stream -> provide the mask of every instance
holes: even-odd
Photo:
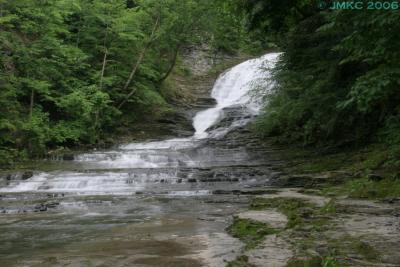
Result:
[[[12,177],[0,190],[0,266],[131,266],[138,267],[159,266],[184,267],[209,266],[222,267],[229,261],[234,259],[243,247],[242,243],[226,234],[225,230],[234,214],[246,208],[249,195],[237,193],[246,190],[250,191],[268,186],[268,181],[274,174],[256,143],[245,139],[249,135],[246,126],[261,111],[260,96],[252,97],[251,91],[261,79],[265,82],[270,73],[265,68],[273,67],[279,54],[272,53],[241,63],[220,75],[210,94],[217,102],[215,106],[198,112],[193,119],[194,133],[192,137],[124,144],[107,151],[93,151],[78,155],[71,161],[46,161],[46,168],[38,168],[30,178]],[[266,94],[268,86],[257,94]]]

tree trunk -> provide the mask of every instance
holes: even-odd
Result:
[[[103,84],[103,80],[106,66],[107,62],[108,50],[105,46],[105,50],[104,54],[102,67],[100,80],[100,84],[99,86],[101,91]]]
[[[148,41],[145,45],[138,58],[130,74],[128,79],[123,88],[124,91],[129,87],[131,83],[133,78],[137,71],[147,51],[150,47],[152,43],[157,29],[159,24],[160,16],[158,16]],[[135,87],[125,98],[118,106],[118,110],[119,109],[130,99],[130,97],[135,93],[136,89]]]
[[[75,45],[78,49],[79,47],[80,42],[81,28],[85,25],[81,25],[82,20],[82,16],[79,16],[78,32],[77,33],[76,45]]]
[[[31,120],[33,115],[34,97],[34,89],[31,89],[30,104],[30,111],[29,116]]]
[[[170,66],[166,73],[158,80],[158,83],[162,83],[164,80],[168,78],[174,68],[176,64],[176,63],[180,48],[180,45],[178,45],[174,53],[174,55]]]
[[[100,81],[100,82],[99,86],[101,91],[103,84],[103,82],[104,74],[107,62],[108,50],[107,46],[107,42],[108,34],[109,25],[107,22],[106,26],[103,43],[104,50],[104,54],[102,66]],[[110,17],[110,12],[108,12],[108,16]]]

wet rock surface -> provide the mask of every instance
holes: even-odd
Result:
[[[286,171],[283,167],[289,163],[281,159],[279,148],[264,143],[253,135],[248,124],[255,118],[241,106],[233,106],[223,110],[224,116],[208,130],[213,132],[213,138],[197,141],[195,145],[186,139],[162,143],[157,139],[149,146],[119,148],[103,151],[95,151],[67,158],[63,161],[38,163],[36,170],[0,175],[0,266],[126,266],[141,267],[155,266],[194,267],[198,266],[223,267],[241,256],[248,266],[274,267],[308,263],[312,260],[322,266],[324,260],[334,256],[340,266],[400,266],[400,231],[399,227],[400,202],[395,199],[378,202],[322,195],[323,186],[341,183],[353,175],[343,171],[316,173],[302,173]],[[270,232],[253,247],[246,247],[245,243],[227,234],[226,228],[233,223],[234,217],[267,226]],[[185,136],[194,129],[177,126],[197,111],[216,104],[206,96],[211,86],[205,84],[198,92],[198,101],[186,115],[181,114],[158,123],[182,132],[175,136]],[[153,146],[166,146],[154,151]],[[150,164],[156,161],[158,166]],[[369,177],[376,180],[380,177]]]
[[[239,219],[244,219],[251,220],[264,223],[269,225],[270,226],[275,229],[284,229],[288,221],[287,217],[283,214],[282,213],[275,210],[264,210],[262,211],[248,211],[242,212],[237,215]]]
[[[135,143],[107,150],[98,150],[74,155],[74,160],[50,160],[37,165],[34,172],[6,180],[6,185],[1,187],[0,232],[0,266],[191,266],[212,266],[219,267],[232,260],[239,254],[243,246],[240,241],[228,235],[225,230],[232,220],[234,214],[245,209],[252,195],[262,194],[270,178],[275,175],[264,158],[260,157],[262,150],[252,151],[258,141],[244,126],[250,119],[245,109],[235,107],[224,115],[230,118],[221,120],[220,126],[214,129],[217,136],[212,140],[208,138],[198,140],[178,137],[187,135],[174,133],[174,139],[164,141],[155,139],[142,143]],[[193,131],[180,126],[187,116],[177,115],[158,122],[167,128],[176,126],[179,131]],[[216,104],[203,95],[211,89],[206,85],[199,90],[198,96],[200,100],[193,110]],[[217,194],[224,191],[229,193]]]
[[[257,266],[284,267],[293,256],[293,252],[290,243],[280,237],[276,235],[270,235],[255,249],[248,251],[247,254],[249,263]]]
[[[334,198],[316,195],[319,191],[310,191],[315,194],[303,193],[303,189],[293,188],[276,188],[267,193],[255,197],[260,200],[255,201],[254,197],[249,210],[238,213],[234,215],[243,220],[261,222],[276,230],[274,234],[267,235],[263,241],[253,248],[242,249],[240,258],[245,256],[247,266],[321,266],[329,259],[338,266],[400,266],[400,261],[398,248],[400,244],[400,223],[399,216],[400,204],[395,202],[389,203],[385,201],[357,200],[344,197]],[[234,260],[233,265],[237,264],[242,261]]]

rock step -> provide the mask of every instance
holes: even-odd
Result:
[[[259,211],[253,210],[242,212],[237,215],[237,217],[241,219],[245,219],[259,222],[267,224],[271,227],[275,229],[281,229],[285,228],[288,222],[288,220],[287,216],[276,210],[272,209],[269,209],[265,210],[261,210]]]

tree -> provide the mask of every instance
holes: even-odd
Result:
[[[279,35],[284,53],[275,72],[276,85],[272,95],[268,97],[265,112],[258,125],[259,132],[264,135],[278,136],[281,141],[287,142],[300,141],[307,145],[318,144],[351,145],[370,142],[380,137],[391,142],[394,147],[400,147],[399,133],[394,133],[399,127],[399,109],[400,53],[395,47],[400,46],[400,39],[398,35],[400,18],[396,10],[358,10],[357,12],[349,10],[320,10],[309,1],[292,1],[285,6],[290,12],[283,10],[281,2],[248,1],[244,3],[249,13],[248,17],[253,27],[271,30]],[[279,17],[283,18],[279,24]],[[397,140],[395,145],[393,140]]]
[[[240,46],[234,37],[242,26],[242,21],[231,14],[232,0],[205,1],[185,0],[95,0],[14,1],[0,0],[0,86],[0,155],[6,159],[0,161],[9,163],[11,158],[23,155],[41,156],[50,149],[97,143],[113,132],[124,120],[133,125],[145,117],[159,116],[155,110],[168,110],[172,108],[162,96],[159,89],[164,80],[171,74],[179,59],[182,49],[205,42],[211,43],[213,48],[233,51]]]

